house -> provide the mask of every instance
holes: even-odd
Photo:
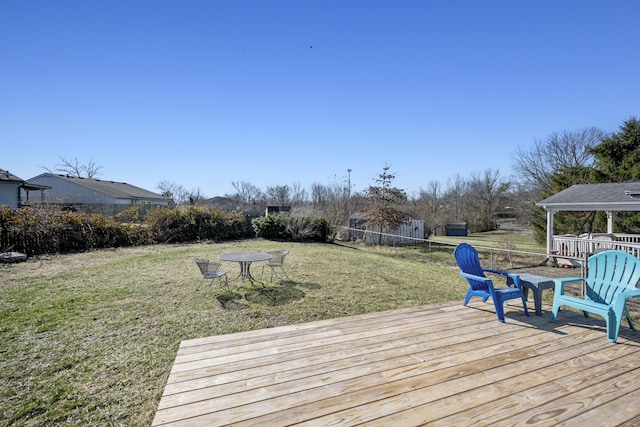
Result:
[[[0,169],[0,206],[7,206],[11,209],[16,209],[22,206],[29,204],[29,191],[38,191],[42,194],[44,190],[49,189],[47,186],[31,185],[15,175],[6,170]]]
[[[0,206],[7,206],[11,209],[17,209],[20,205],[20,187],[24,184],[24,180],[12,174],[6,170],[0,169]]]
[[[45,192],[42,203],[54,204],[71,209],[91,213],[98,212],[106,214],[114,214],[134,205],[157,206],[169,206],[169,199],[158,194],[127,183],[89,178],[75,177],[67,175],[44,173],[26,181],[30,185],[47,186],[51,189]]]

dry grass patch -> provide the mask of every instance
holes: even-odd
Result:
[[[325,244],[279,243],[259,240],[216,244],[164,245],[101,251],[60,256],[50,256],[0,269],[1,296],[0,301],[0,416],[4,425],[148,425],[152,419],[181,340],[337,317],[461,299],[467,288],[453,267],[428,262],[418,256],[402,257],[401,253]],[[216,284],[195,290],[201,278],[193,259],[198,257],[214,259],[221,252],[282,249],[290,250],[285,266],[292,281],[268,283],[265,288],[246,285],[236,292],[234,283],[229,290]],[[239,272],[237,263],[224,263],[231,279]],[[260,273],[260,265],[255,265],[254,274]]]

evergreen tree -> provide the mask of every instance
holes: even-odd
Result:
[[[618,131],[603,139],[602,143],[590,149],[595,157],[595,169],[592,175],[591,182],[607,183],[633,181],[640,181],[640,120],[633,117],[624,122]],[[640,233],[640,214],[633,212],[614,212],[615,233]],[[595,218],[595,224],[606,230],[606,219],[603,213],[598,213]]]
[[[637,118],[633,117],[624,122],[619,131],[614,133],[607,137],[603,138],[601,143],[590,150],[595,157],[595,166],[594,181],[602,183],[636,181],[640,180],[640,122]]]
[[[368,224],[377,228],[382,232],[386,232],[394,230],[409,219],[409,215],[401,211],[396,207],[406,202],[407,198],[406,193],[402,190],[392,186],[395,175],[389,173],[389,166],[384,166],[383,171],[376,180],[377,186],[370,186],[367,193],[368,206],[364,209],[368,216]],[[380,234],[378,238],[378,244],[380,241]]]

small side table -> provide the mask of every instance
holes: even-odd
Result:
[[[536,315],[541,316],[542,295],[542,291],[546,289],[552,289],[555,287],[555,283],[552,278],[541,276],[525,273],[518,275],[520,279],[520,283],[523,289],[525,299],[528,299],[528,292],[530,289],[533,293]]]

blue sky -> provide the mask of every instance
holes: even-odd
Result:
[[[0,11],[0,166],[26,180],[60,164],[59,157],[102,165],[98,178],[126,182],[154,191],[163,179],[214,196],[233,192],[232,181],[247,181],[261,188],[296,183],[307,189],[314,183],[328,184],[346,177],[349,168],[354,191],[365,191],[387,164],[396,176],[394,184],[412,194],[435,180],[444,184],[456,174],[465,177],[492,167],[508,178],[512,172],[512,155],[517,146],[525,148],[553,133],[593,126],[611,133],[631,116],[640,116],[639,0],[436,1],[320,0],[138,1],[43,1],[1,0]]]

